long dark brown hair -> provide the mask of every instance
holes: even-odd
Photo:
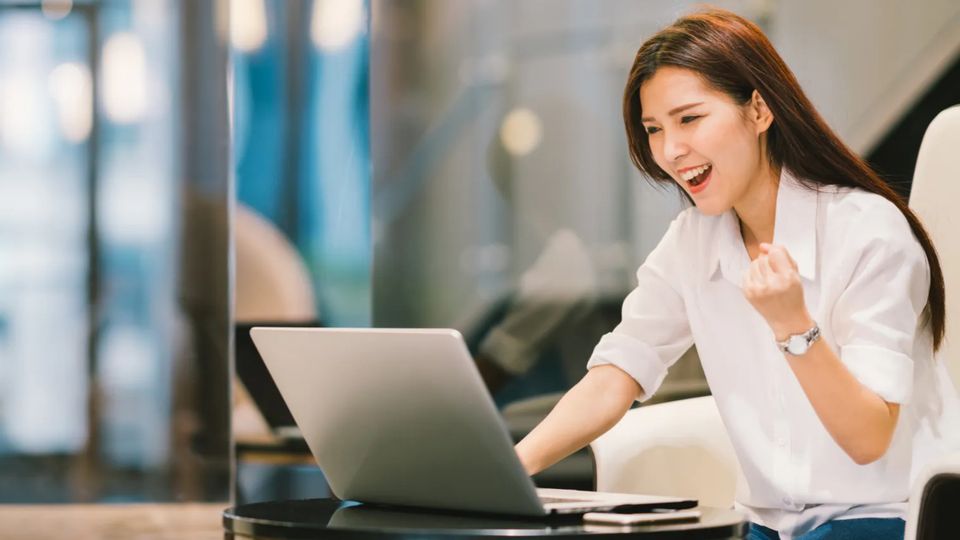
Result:
[[[673,183],[671,177],[654,162],[643,125],[639,89],[661,66],[672,66],[691,70],[741,105],[750,101],[755,89],[770,109],[774,120],[767,132],[767,156],[772,165],[785,168],[806,183],[862,188],[890,200],[903,214],[928,258],[931,280],[925,314],[929,317],[935,350],[939,349],[945,332],[945,296],[942,270],[934,246],[919,219],[908,207],[905,201],[860,158],[845,145],[820,116],[802,90],[795,77],[758,26],[734,13],[718,9],[707,9],[681,18],[646,41],[638,50],[625,87],[623,110],[630,158],[640,170],[655,181]]]

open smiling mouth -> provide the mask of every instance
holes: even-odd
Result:
[[[688,185],[691,193],[695,194],[705,189],[712,172],[712,164],[706,164],[687,171],[680,176]]]
[[[686,172],[681,176],[686,182],[692,186],[698,186],[707,178],[712,167],[710,164],[706,164],[695,169]]]

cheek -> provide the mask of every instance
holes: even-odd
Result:
[[[742,126],[738,123],[729,122],[724,125],[714,125],[697,133],[696,148],[701,151],[704,156],[715,164],[720,170],[737,175],[742,174],[745,169],[751,167],[754,162],[759,151],[759,147],[755,139],[751,138],[749,133],[744,132]]]
[[[655,163],[663,170],[668,170],[666,162],[663,156],[662,145],[660,142],[660,137],[648,137],[647,142],[650,153]]]
[[[709,118],[698,126],[691,140],[691,145],[697,152],[702,154],[712,161],[722,159],[731,152],[731,127],[728,122],[725,122],[721,119],[713,119]]]

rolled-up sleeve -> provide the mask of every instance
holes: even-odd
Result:
[[[861,224],[869,236],[858,241],[855,234],[848,244],[853,270],[849,283],[835,304],[832,317],[834,335],[842,362],[862,384],[888,402],[907,403],[911,398],[914,368],[912,356],[921,317],[927,301],[930,280],[928,264],[925,253],[902,216],[893,216],[896,227],[877,223],[883,216],[871,216]]]
[[[667,232],[637,272],[638,284],[625,299],[622,309],[622,320],[613,331],[603,336],[595,348],[587,365],[588,369],[602,365],[614,365],[633,377],[642,387],[637,399],[644,402],[658,390],[669,368],[693,343],[680,286],[682,279],[678,265],[680,240],[683,233],[683,214],[670,224]]]

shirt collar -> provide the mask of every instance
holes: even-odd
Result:
[[[811,281],[816,278],[816,245],[817,191],[804,186],[783,168],[778,188],[774,229],[774,244],[785,246],[793,259],[797,262],[799,275]],[[708,274],[712,279],[719,270],[727,280],[739,285],[750,263],[749,257],[743,242],[739,221],[732,208],[720,216],[717,223],[719,228],[717,241],[708,264]]]

